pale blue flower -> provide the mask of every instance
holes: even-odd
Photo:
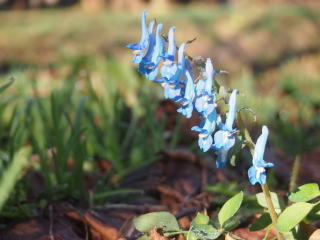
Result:
[[[198,144],[201,150],[204,152],[208,151],[212,145],[213,141],[212,134],[214,131],[216,126],[217,116],[218,116],[216,112],[217,111],[212,111],[207,117],[203,118],[202,122],[201,122],[200,126],[195,126],[190,129],[199,133],[199,135]]]
[[[229,109],[227,117],[226,122],[227,123],[223,124],[220,117],[218,118],[217,123],[220,129],[220,130],[215,133],[214,138],[214,143],[212,147],[218,152],[218,156],[216,162],[217,168],[222,167],[226,165],[227,160],[228,152],[234,145],[236,140],[234,134],[235,136],[236,129],[233,129],[233,126],[236,115],[236,99],[237,91],[235,88],[230,96],[229,103]]]
[[[152,62],[151,64],[151,60],[153,53],[155,45],[156,39],[155,40],[154,29],[155,21],[152,21],[149,25],[148,31],[149,33],[149,45],[148,49],[146,53],[139,64],[138,71],[139,72],[142,74],[146,74],[151,72],[154,68]]]
[[[149,64],[149,68],[151,71],[146,73],[146,77],[150,80],[154,80],[158,74],[158,66],[164,53],[164,41],[162,37],[161,36],[162,24],[158,24],[156,31],[155,43],[152,54],[150,63],[147,64]]]
[[[213,84],[213,79],[215,72],[211,61],[210,58],[207,58],[206,63],[206,70],[204,74],[205,80],[204,79],[200,79],[196,86],[197,97],[195,101],[195,107],[198,112],[204,116],[210,115],[209,114],[213,111],[214,111],[216,107],[215,100],[215,94],[212,90]]]
[[[164,60],[163,65],[161,68],[161,76],[166,78],[169,79],[176,73],[177,69],[177,64],[175,64],[176,45],[176,42],[174,37],[175,27],[171,27],[169,30],[168,39],[168,50],[163,57]]]
[[[182,103],[182,106],[176,110],[188,118],[190,118],[192,115],[193,107],[193,103],[195,96],[195,91],[194,86],[195,88],[194,81],[194,76],[192,70],[189,69],[191,68],[187,68],[187,70],[185,73],[185,79],[184,77],[185,84],[184,93],[184,97],[176,99],[174,99],[174,101]]]
[[[267,127],[263,125],[262,129],[262,133],[258,139],[256,143],[254,152],[253,161],[252,159],[253,166],[249,168],[248,172],[248,176],[251,184],[253,185],[257,183],[264,184],[266,183],[266,169],[264,168],[269,168],[274,166],[274,164],[272,163],[266,163],[264,160],[264,153],[267,140],[269,132]]]
[[[163,86],[165,98],[169,99],[173,99],[177,97],[181,97],[181,88],[182,82],[181,84],[181,79],[184,75],[186,70],[186,62],[184,54],[184,50],[186,46],[186,43],[182,43],[179,48],[178,53],[178,62],[174,64],[176,69],[175,72],[169,77],[164,77],[156,79],[155,82],[159,82]]]
[[[139,43],[128,44],[127,47],[128,48],[133,50],[133,55],[134,53],[133,60],[132,58],[133,63],[138,64],[141,62],[144,55],[148,48],[149,44],[149,33],[146,22],[147,11],[145,9],[142,13],[141,18],[141,27],[142,31],[141,38]]]

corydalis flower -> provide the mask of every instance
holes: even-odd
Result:
[[[229,109],[227,118],[225,124],[222,123],[220,117],[218,119],[218,125],[221,130],[217,131],[214,136],[214,142],[213,148],[218,152],[218,156],[216,162],[217,168],[222,167],[226,165],[227,158],[228,154],[228,151],[234,146],[235,142],[235,137],[234,135],[236,131],[237,130],[233,129],[233,124],[235,119],[236,113],[236,99],[237,91],[238,90],[234,89],[230,97],[229,102]]]
[[[184,97],[182,98],[179,97],[174,99],[174,101],[182,103],[182,107],[178,108],[177,112],[179,112],[188,118],[189,118],[192,116],[193,106],[193,101],[195,97],[194,80],[193,71],[192,73],[191,65],[187,59],[188,64],[187,62],[186,66],[189,66],[186,71],[185,74],[185,82]]]
[[[141,18],[141,27],[142,31],[141,38],[139,43],[128,44],[127,47],[128,48],[133,50],[133,55],[134,53],[133,60],[132,58],[133,63],[138,64],[141,62],[144,55],[148,48],[149,44],[149,32],[147,27],[146,20],[147,11],[145,9],[142,13]]]
[[[138,71],[143,74],[146,74],[146,77],[150,80],[154,80],[156,77],[158,73],[158,66],[160,62],[161,58],[164,52],[164,41],[161,37],[162,24],[158,24],[156,29],[156,33],[155,38],[152,33],[153,29],[153,21],[151,24],[152,24],[149,28],[150,36],[150,45],[147,53],[143,58],[139,65],[139,67]]]
[[[215,101],[215,94],[212,90],[213,84],[213,80],[215,72],[211,61],[210,58],[207,58],[205,67],[206,69],[204,76],[205,76],[205,81],[204,79],[200,79],[198,83],[196,88],[197,96],[195,103],[195,107],[199,113],[205,116],[207,116],[213,111],[214,111],[216,106]]]
[[[215,96],[212,92],[214,73],[215,75],[215,70],[214,70],[210,59],[208,58],[206,61],[206,70],[204,74],[205,79],[200,79],[196,87],[197,98],[195,102],[195,106],[198,112],[202,114],[203,118],[202,122],[201,122],[200,126],[195,126],[190,129],[199,133],[198,144],[201,150],[205,152],[209,150],[212,145],[213,141],[212,134],[214,132],[218,115],[216,111]]]
[[[170,79],[176,73],[177,69],[177,64],[175,64],[176,45],[175,36],[174,38],[175,27],[171,27],[169,30],[168,39],[168,49],[164,56],[163,57],[164,60],[163,65],[161,68],[161,76],[167,78],[165,79]]]
[[[155,38],[154,31],[155,21],[152,21],[149,25],[148,31],[149,33],[149,44],[148,49],[146,53],[139,64],[138,72],[139,72],[142,74],[146,74],[150,73],[153,69],[153,67],[151,63],[151,59],[153,54],[154,49],[156,40]]]
[[[213,141],[212,134],[214,132],[216,124],[217,116],[217,115],[216,111],[212,111],[208,116],[203,119],[201,124],[199,125],[201,126],[195,126],[190,129],[199,133],[199,135],[198,144],[201,150],[205,152],[209,150],[212,145]]]
[[[149,73],[147,73],[147,78],[150,80],[154,80],[156,77],[158,73],[158,66],[164,53],[164,41],[161,36],[162,24],[158,24],[156,31],[155,43],[151,59],[150,67],[151,65],[152,71]]]
[[[249,168],[248,172],[248,176],[251,184],[253,185],[257,183],[264,184],[266,183],[266,169],[264,168],[269,168],[274,166],[274,164],[272,163],[266,163],[264,160],[264,153],[267,140],[269,132],[267,127],[263,125],[262,129],[262,133],[258,139],[256,143],[254,152],[253,161],[252,159],[253,166]]]
[[[184,52],[186,45],[186,43],[182,43],[179,48],[178,53],[178,61],[175,65],[176,70],[172,76],[168,78],[167,77],[163,77],[155,80],[155,82],[159,82],[163,86],[165,98],[169,99],[173,99],[177,97],[181,97],[181,88],[180,83],[181,85],[181,79],[185,73],[186,69],[186,66]]]

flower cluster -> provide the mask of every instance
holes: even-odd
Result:
[[[154,21],[147,25],[146,17],[148,11],[143,11],[141,18],[141,26],[142,32],[140,42],[127,45],[128,48],[133,50],[133,63],[138,64],[138,71],[146,76],[147,79],[161,84],[164,90],[164,95],[166,99],[170,99],[181,104],[177,111],[188,118],[192,116],[193,112],[197,112],[201,117],[201,121],[199,125],[190,129],[198,133],[198,142],[200,149],[204,152],[214,148],[218,155],[216,162],[217,167],[222,167],[226,165],[229,150],[235,145],[237,132],[234,126],[237,110],[236,105],[237,89],[233,90],[229,98],[229,108],[227,116],[224,122],[222,116],[219,115],[217,109],[217,94],[214,90],[215,76],[223,71],[214,69],[210,58],[206,58],[205,67],[196,81],[191,60],[185,55],[185,49],[188,43],[183,43],[177,48],[175,37],[175,27],[170,27],[167,38],[162,37],[161,33],[163,25]],[[255,169],[250,170],[250,177],[252,172],[259,172],[259,182],[263,182],[263,174],[260,174],[263,161],[257,160],[258,164]]]

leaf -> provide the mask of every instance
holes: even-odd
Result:
[[[4,84],[0,87],[0,93],[4,92],[14,81],[15,79],[14,78],[10,78],[8,82]]]
[[[309,212],[310,212],[315,205],[310,203],[303,202],[299,202],[292,205],[286,208],[281,214],[278,219],[278,222],[276,226],[279,232],[288,232],[293,228],[306,217]]]
[[[289,200],[293,202],[305,202],[313,199],[320,196],[320,194],[319,185],[315,183],[308,183],[310,184],[306,184],[299,187],[298,188],[295,192],[291,193],[289,197]]]
[[[203,224],[198,224],[193,226],[192,226],[191,230],[197,237],[203,239],[201,238],[210,239],[215,239],[219,237],[222,234],[223,230],[218,230],[212,226],[211,225]]]
[[[221,226],[236,213],[239,209],[243,200],[243,193],[242,191],[227,201],[222,207],[218,215],[219,222]]]
[[[267,205],[265,197],[265,196],[262,192],[257,194],[256,193],[256,197],[259,205],[265,208],[268,208]],[[281,209],[281,207],[279,199],[276,193],[272,192],[270,193],[272,201],[272,202],[276,210],[277,209]]]
[[[5,203],[9,197],[16,183],[19,179],[21,176],[23,172],[23,168],[28,164],[28,159],[31,151],[31,147],[23,147],[15,153],[12,161],[9,166],[5,171],[2,176],[0,182],[0,211]]]
[[[192,225],[204,224],[208,224],[210,219],[209,220],[209,216],[206,215],[198,212],[196,217],[192,220],[191,225],[194,226]]]
[[[271,224],[272,224],[272,221],[270,217],[269,213],[265,213],[261,215],[260,218],[257,219],[256,222],[251,225],[249,229],[251,231],[258,231],[262,230],[266,228]]]
[[[229,231],[230,231],[236,228],[240,225],[241,221],[240,223],[240,217],[241,216],[237,215],[233,217],[228,219],[229,220],[225,221],[223,228],[224,230]]]
[[[164,228],[165,231],[177,231],[181,230],[176,219],[175,216],[168,212],[151,212],[153,213],[148,213],[140,216],[134,219],[133,223],[135,227],[138,231],[146,233],[151,231],[154,228]]]

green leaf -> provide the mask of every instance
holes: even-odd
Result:
[[[153,213],[148,213],[140,216],[134,219],[133,223],[135,227],[138,231],[146,233],[151,231],[154,228],[162,228],[166,231],[179,231],[180,229],[177,221],[175,217],[175,216],[168,212],[151,212]]]
[[[223,227],[224,230],[229,231],[230,231],[236,228],[240,225],[241,221],[240,222],[240,217],[241,216],[237,215],[233,217],[228,219],[224,224]]]
[[[272,219],[271,221],[270,215],[269,213],[265,213],[261,215],[260,218],[258,218],[256,222],[251,225],[249,229],[251,231],[258,231],[262,230],[266,228],[271,224],[272,224]]]
[[[1,178],[0,183],[0,212],[7,199],[9,198],[10,194],[14,188],[15,185],[21,176],[23,172],[23,168],[27,165],[29,156],[31,151],[31,147],[23,147],[15,153],[12,161],[9,166],[5,171]]]
[[[191,231],[188,231],[187,235],[186,233],[186,239],[191,240],[198,240],[198,238],[196,234]]]
[[[315,205],[310,203],[303,202],[299,202],[292,205],[286,208],[281,214],[278,219],[278,222],[276,226],[279,232],[288,232],[293,228],[306,217],[309,212],[310,212]]]
[[[289,197],[289,200],[293,202],[305,202],[313,199],[320,196],[320,194],[319,185],[315,183],[308,183],[310,184],[306,184],[299,187],[298,188],[295,192],[291,193]]]
[[[203,224],[198,224],[193,226],[192,226],[191,230],[197,237],[203,239],[201,238],[210,239],[215,239],[219,237],[222,234],[223,230],[218,230],[212,226],[211,225]]]
[[[209,216],[206,215],[198,212],[196,217],[192,220],[191,225],[194,226],[192,225],[204,224],[208,224],[210,219],[209,220]]]
[[[267,208],[267,204],[266,202],[265,195],[263,193],[260,193],[256,194],[256,197],[259,205],[265,208]],[[281,209],[281,205],[278,197],[276,193],[272,192],[270,193],[273,204],[276,210],[277,209]]]
[[[10,78],[8,82],[4,84],[0,87],[0,93],[4,92],[14,81],[15,79],[14,78]]]
[[[242,191],[227,201],[222,207],[218,215],[219,222],[221,226],[236,213],[239,209],[243,200],[243,193]]]

